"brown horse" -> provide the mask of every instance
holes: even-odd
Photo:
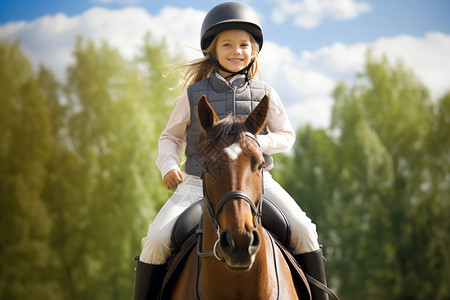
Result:
[[[278,247],[274,246],[272,238],[260,223],[261,213],[264,158],[255,136],[262,130],[267,119],[269,107],[269,99],[265,96],[245,121],[231,116],[220,121],[204,95],[198,102],[198,117],[204,136],[199,148],[200,153],[203,157],[203,169],[204,208],[202,242],[199,244],[198,251],[192,251],[172,289],[171,299],[209,299],[213,300],[228,299],[300,299],[292,278],[290,269]]]

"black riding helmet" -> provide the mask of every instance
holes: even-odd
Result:
[[[261,23],[255,11],[250,7],[242,3],[236,2],[224,2],[212,8],[207,14],[203,22],[201,30],[201,48],[203,51],[207,49],[216,35],[224,30],[233,29],[242,29],[248,31],[253,37],[259,45],[260,51],[263,44],[263,35]]]

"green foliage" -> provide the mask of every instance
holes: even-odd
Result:
[[[54,281],[50,277],[55,265],[52,258],[54,254],[49,246],[48,241],[52,228],[52,221],[49,217],[47,208],[41,196],[41,192],[45,183],[46,172],[45,167],[49,157],[49,150],[51,146],[50,119],[44,96],[39,88],[30,64],[17,43],[6,40],[0,43],[0,87],[2,93],[0,100],[0,215],[0,299],[58,299],[59,291]]]
[[[131,62],[123,59],[117,51],[106,44],[96,45],[79,37],[74,52],[75,61],[67,70],[67,83],[60,84],[48,69],[42,67],[35,75],[27,59],[22,53],[18,43],[2,42],[0,49],[2,67],[0,81],[4,91],[1,101],[1,171],[0,175],[2,223],[0,258],[1,277],[0,299],[129,299],[132,294],[134,275],[134,257],[140,253],[140,241],[153,217],[169,196],[162,184],[161,176],[154,163],[157,155],[157,141],[171,111],[176,95],[181,92],[176,90],[177,78],[162,76],[168,72],[167,65],[174,64],[174,59],[164,54],[165,45],[151,40],[147,36],[141,50],[141,55]]]
[[[276,176],[317,225],[321,242],[325,244],[329,284],[345,299],[448,299],[450,295],[448,284],[450,273],[450,261],[448,251],[450,247],[449,189],[449,174],[450,94],[435,104],[430,101],[426,88],[399,62],[392,66],[385,58],[376,61],[369,50],[365,72],[361,75],[362,83],[349,87],[342,83],[337,86],[334,92],[335,102],[330,130],[314,130],[307,126],[299,130],[293,155],[283,157],[278,164],[282,167]],[[295,166],[295,176],[288,170],[288,166]]]

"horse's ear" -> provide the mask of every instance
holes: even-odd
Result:
[[[255,135],[259,133],[263,128],[266,122],[268,117],[269,107],[269,98],[265,95],[264,97],[257,106],[250,114],[245,120],[245,124],[248,129],[251,133]]]
[[[219,120],[215,112],[208,102],[205,95],[203,95],[198,102],[197,109],[197,116],[201,127],[204,133],[207,134],[211,129]]]

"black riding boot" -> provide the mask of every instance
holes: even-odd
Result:
[[[158,299],[166,271],[166,265],[158,265],[148,264],[140,261],[138,256],[136,259],[136,269],[135,273],[134,296],[134,300],[154,300]]]
[[[296,255],[294,257],[301,267],[304,272],[318,281],[326,285],[326,279],[324,265],[324,259],[322,255],[322,250],[320,249],[315,251],[302,254]],[[315,286],[310,284],[311,292],[313,300],[327,300],[328,296],[326,293]]]

